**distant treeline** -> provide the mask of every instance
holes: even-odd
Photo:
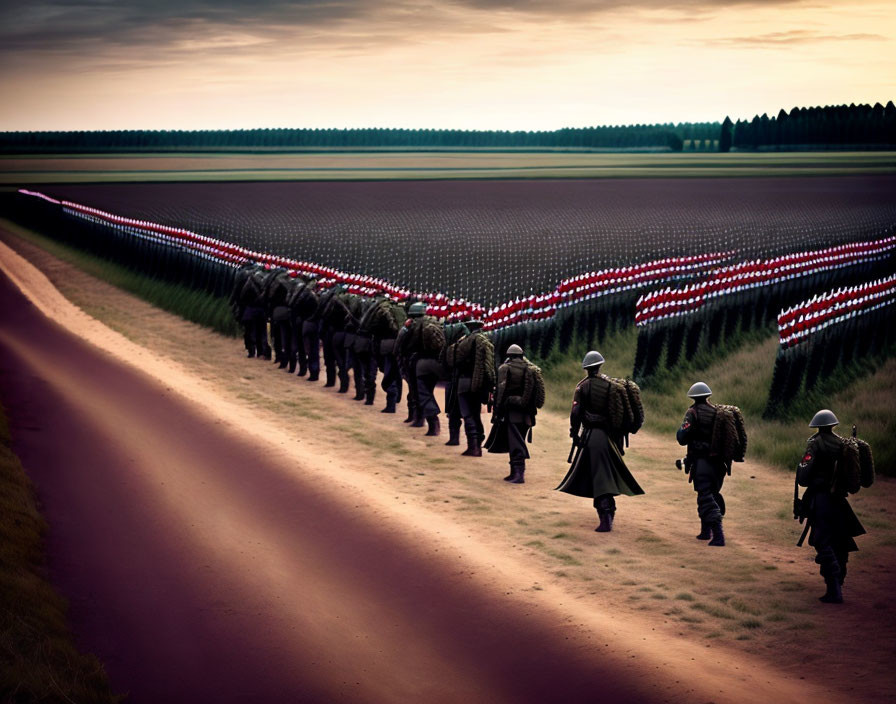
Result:
[[[890,100],[885,107],[878,103],[873,106],[865,104],[806,108],[794,108],[788,113],[782,109],[776,117],[756,116],[750,121],[738,120],[735,124],[728,118],[722,123],[719,141],[719,151],[728,151],[732,148],[740,150],[755,150],[788,151],[804,149],[867,149],[896,148],[896,106]]]
[[[295,129],[285,128],[226,130],[144,130],[0,132],[0,153],[73,153],[96,152],[221,151],[346,149],[445,150],[470,148],[490,150],[535,149],[558,149],[618,151],[676,151],[709,150],[780,151],[828,149],[896,149],[896,106],[890,101],[885,105],[853,105],[783,109],[774,118],[764,114],[749,120],[714,122],[566,128],[550,131],[517,131],[371,128],[345,129]]]
[[[686,139],[691,146],[698,140],[706,144],[714,144],[719,134],[720,122],[567,128],[551,131],[493,131],[371,128],[367,129],[274,129],[184,131],[178,130],[134,130],[58,132],[0,132],[0,153],[60,153],[146,151],[288,149],[305,150],[339,148],[443,149],[468,148],[501,149],[546,149],[661,150],[682,151]]]

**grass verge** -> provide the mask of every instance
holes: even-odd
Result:
[[[0,702],[65,702],[92,703],[121,702],[123,697],[113,695],[103,666],[95,656],[81,653],[75,646],[66,618],[67,603],[53,589],[46,579],[43,539],[48,527],[38,510],[32,486],[11,447],[9,430],[5,415],[0,407],[0,606]]]
[[[769,464],[790,469],[795,467],[812,432],[807,423],[820,407],[832,408],[841,421],[840,434],[847,435],[855,423],[860,436],[871,444],[878,473],[892,475],[896,464],[896,417],[891,407],[896,394],[896,359],[890,358],[878,364],[863,361],[842,372],[840,389],[827,395],[814,393],[797,400],[785,419],[767,420],[762,417],[768,397],[778,344],[777,334],[748,333],[744,335],[739,345],[720,350],[710,358],[658,374],[642,390],[646,429],[669,436],[671,442],[690,402],[686,395],[688,387],[697,380],[706,381],[714,391],[714,401],[740,406],[745,415],[749,435],[748,455]],[[586,350],[583,345],[573,345],[568,355],[553,354],[544,364],[548,409],[560,413],[568,413],[576,383],[583,377],[581,358]],[[638,331],[631,327],[608,335],[597,346],[607,360],[603,371],[610,376],[631,377]]]
[[[38,246],[60,259],[75,266],[89,274],[137,296],[158,307],[190,321],[210,328],[225,335],[238,336],[239,328],[226,301],[203,291],[199,291],[180,285],[154,279],[115,263],[62,243],[5,219],[0,219],[3,227],[21,238]]]

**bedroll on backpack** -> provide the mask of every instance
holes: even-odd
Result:
[[[747,446],[747,438],[744,420],[741,410],[737,406],[723,405],[718,405],[715,419],[712,430],[710,451],[721,458],[726,462],[744,462]]]
[[[855,493],[861,487],[868,488],[874,483],[875,473],[871,449],[867,442],[853,437],[849,437],[845,439],[843,466],[844,474],[847,480],[847,488],[850,493]]]
[[[545,385],[541,369],[535,365],[530,365],[529,369],[534,378],[533,397],[533,402],[536,409],[542,408],[545,402],[546,395],[545,392]]]
[[[623,434],[635,434],[642,427],[644,420],[644,411],[642,403],[640,389],[634,381],[628,379],[610,378],[613,383],[619,388],[624,406],[621,421],[618,426],[618,430]]]

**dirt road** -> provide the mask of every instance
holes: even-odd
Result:
[[[71,305],[34,269],[1,244],[0,261],[34,305],[4,278],[0,287],[0,393],[10,415],[17,451],[38,486],[52,530],[49,545],[54,578],[71,601],[74,626],[84,644],[106,662],[115,687],[132,691],[133,701],[592,701],[598,696],[613,701],[847,700],[843,693],[794,682],[759,659],[720,650],[697,654],[694,645],[627,613],[625,620],[591,602],[586,613],[562,588],[537,582],[545,576],[530,564],[471,537],[466,528],[440,514],[389,495],[380,480],[366,479],[351,468],[351,444],[341,448],[300,440],[212,390],[210,383],[102,325]],[[41,311],[63,322],[66,329],[48,320]]]

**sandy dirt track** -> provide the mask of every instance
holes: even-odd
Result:
[[[689,641],[648,632],[647,624],[631,618],[621,622],[598,610],[573,625],[562,591],[548,587],[528,596],[507,595],[507,586],[532,581],[532,568],[465,538],[461,529],[418,506],[397,505],[378,486],[341,469],[340,451],[310,453],[290,436],[250,416],[243,407],[215,395],[209,385],[110,330],[72,306],[32,267],[0,244],[0,262],[35,304],[31,304],[5,279],[0,287],[2,370],[0,392],[11,417],[16,448],[39,487],[52,528],[50,547],[54,576],[72,603],[73,620],[84,643],[106,661],[115,687],[133,690],[133,701],[333,701],[495,701],[594,700],[595,691],[614,701],[675,700],[679,701],[810,700],[822,693],[720,650],[696,663]],[[65,323],[66,330],[44,317],[41,311]],[[827,691],[825,701],[840,699]]]

